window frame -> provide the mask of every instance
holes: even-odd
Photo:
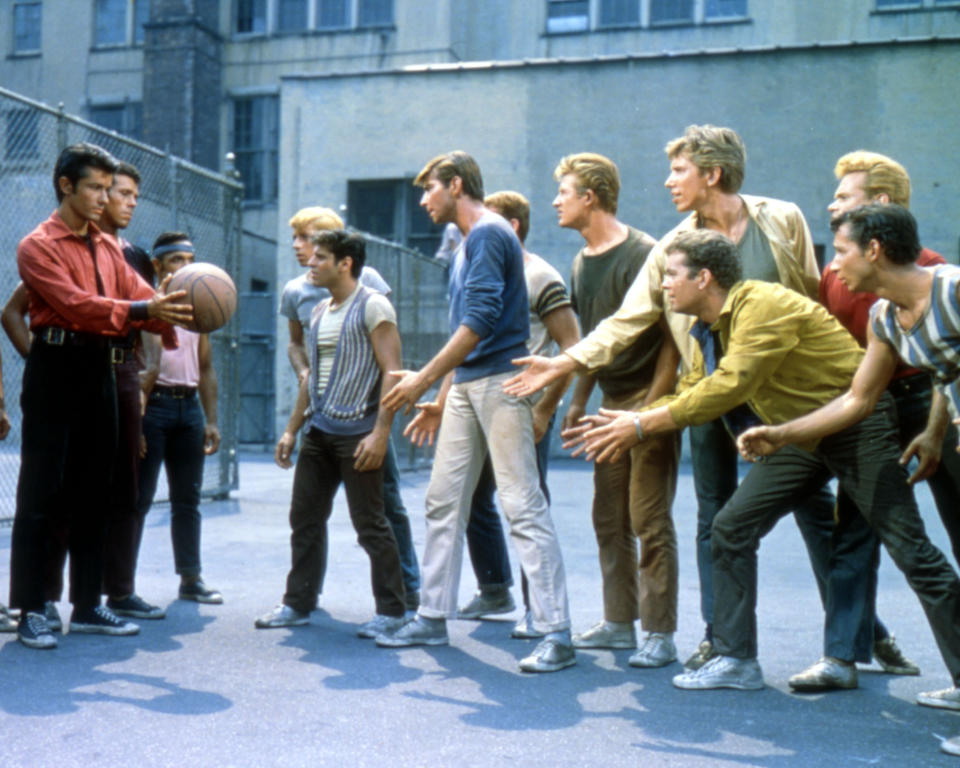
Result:
[[[112,130],[123,136],[139,141],[143,141],[143,128],[142,101],[136,101],[128,99],[117,101],[96,101],[87,104],[86,110],[88,120],[104,130]],[[107,110],[116,111],[119,115],[119,129],[99,121],[95,112],[99,110]]]
[[[708,11],[708,0],[690,0],[691,12],[689,17],[653,21],[651,12],[653,0],[632,0],[636,5],[636,20],[604,20],[604,0],[546,0],[545,7],[544,34],[549,36],[623,30],[658,30],[670,28],[729,24],[750,22],[749,0],[742,0],[744,7],[744,13],[724,13]],[[579,24],[554,23],[557,17],[551,18],[551,9],[568,4],[572,6],[579,3],[586,3],[586,12],[578,15],[571,14],[569,18],[581,19]],[[933,0],[940,3],[945,0]]]
[[[11,51],[14,56],[28,56],[41,53],[42,47],[43,8],[41,0],[15,0],[11,5]],[[18,48],[18,39],[23,36],[18,35],[17,9],[35,7],[38,12],[36,22],[36,37],[37,43],[36,47]]]
[[[102,41],[98,39],[101,2],[110,0],[93,0],[92,32],[91,37],[93,50],[107,50],[131,47],[143,47],[145,40],[144,24],[149,22],[149,12],[150,0],[121,0],[123,7],[123,23],[109,26],[120,26],[123,31],[123,38],[115,41]]]
[[[232,0],[230,27],[231,38],[239,41],[269,37],[334,33],[349,31],[364,31],[396,28],[396,0],[327,0],[343,4],[342,15],[335,23],[322,24],[324,0],[304,0],[306,16],[304,25],[300,28],[292,27],[280,28],[280,4],[284,0]],[[240,6],[244,1],[254,4],[263,8],[263,29],[238,30]],[[390,19],[372,19],[368,20],[364,18],[364,3],[386,3]]]
[[[230,144],[235,166],[241,173],[241,180],[244,184],[244,205],[255,206],[263,206],[275,204],[278,198],[280,102],[279,93],[234,94],[230,96]],[[263,138],[259,145],[238,146],[238,106],[242,103],[252,105],[260,100],[267,107],[260,116],[261,123],[259,129]],[[247,158],[254,158],[251,162],[259,166],[259,188],[256,196],[250,196],[249,174],[245,177],[242,172],[247,166]],[[252,124],[247,130],[252,134],[258,129]]]

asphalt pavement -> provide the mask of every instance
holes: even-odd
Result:
[[[813,695],[790,694],[786,680],[821,656],[822,615],[806,554],[792,518],[785,518],[764,541],[760,549],[759,656],[768,687],[758,692],[677,690],[670,683],[680,664],[652,671],[628,667],[629,651],[580,651],[577,666],[555,674],[529,675],[517,671],[517,662],[534,644],[508,638],[515,614],[498,621],[449,622],[450,647],[388,650],[356,637],[356,628],[373,614],[367,558],[356,542],[341,493],[331,518],[330,561],[321,606],[306,628],[255,630],[253,620],[281,600],[289,558],[288,506],[292,475],[274,466],[267,455],[249,454],[240,463],[240,489],[229,500],[203,504],[203,552],[205,581],[224,592],[225,605],[209,606],[178,601],[169,540],[169,507],[159,505],[148,516],[138,577],[138,593],[169,610],[164,621],[142,621],[139,636],[116,638],[66,634],[54,651],[27,650],[10,635],[0,635],[0,766],[217,766],[430,766],[569,766],[573,768],[633,766],[960,766],[960,760],[939,753],[939,738],[960,734],[960,715],[916,706],[915,693],[951,685],[920,606],[888,557],[884,557],[880,578],[880,613],[904,650],[924,671],[920,677],[895,677],[862,667],[859,690]],[[582,461],[556,460],[550,467],[553,509],[566,564],[574,630],[583,630],[601,618],[600,580],[590,516],[592,472]],[[674,510],[680,545],[680,624],[676,639],[681,660],[694,651],[702,633],[694,552],[695,504],[689,466],[684,465]],[[423,503],[428,474],[410,472],[402,480],[419,552],[424,540]],[[925,486],[918,495],[931,538],[947,552],[947,540]],[[466,563],[459,593],[466,603],[476,586]],[[10,530],[0,529],[0,562],[9,562]],[[59,604],[65,620],[71,607]]]

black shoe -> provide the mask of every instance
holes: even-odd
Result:
[[[194,601],[199,603],[212,604],[223,604],[223,599],[222,595],[218,590],[212,589],[207,587],[201,579],[187,584],[181,583],[179,590],[179,599]]]
[[[148,603],[135,593],[123,598],[109,598],[106,605],[115,615],[154,620],[164,619],[166,615],[164,609]]]
[[[51,649],[57,647],[57,641],[50,629],[44,616],[40,613],[32,612],[20,615],[17,631],[18,640],[28,647],[38,649]]]
[[[85,609],[74,609],[71,619],[70,626],[70,632],[123,636],[139,634],[140,629],[138,625],[124,620],[115,615],[107,606],[99,605],[94,607]]]

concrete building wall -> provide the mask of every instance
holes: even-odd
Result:
[[[889,154],[905,164],[914,179],[913,205],[924,243],[957,263],[960,228],[960,180],[949,161],[960,152],[960,102],[943,94],[956,93],[956,74],[960,69],[960,43],[954,41],[785,51],[493,67],[284,79],[281,95],[280,211],[292,211],[309,200],[335,206],[346,200],[347,180],[412,177],[434,154],[459,147],[475,155],[483,171],[487,191],[510,187],[526,193],[532,204],[532,228],[527,244],[566,274],[581,240],[577,233],[557,228],[551,202],[557,189],[551,173],[563,154],[586,150],[604,153],[618,162],[622,178],[620,218],[659,237],[680,221],[663,186],[668,168],[663,146],[692,122],[733,126],[742,136],[749,152],[744,192],[793,200],[805,211],[816,243],[828,246],[831,240],[825,208],[836,185],[831,171],[837,156],[860,146]],[[278,286],[297,272],[291,259],[278,262]],[[290,405],[278,380],[278,411],[287,413]],[[278,237],[286,236],[285,225],[279,224]]]

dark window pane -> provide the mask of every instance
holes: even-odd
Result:
[[[248,201],[268,201],[276,198],[277,192],[279,101],[276,96],[265,96],[234,100],[233,141],[237,169],[245,186],[245,196]]]
[[[39,158],[38,113],[32,110],[21,109],[9,110],[5,115],[5,159],[10,160],[25,160]]]
[[[134,7],[134,42],[141,45],[144,41],[144,32],[143,25],[149,20],[150,12],[150,0],[135,0]]]
[[[681,22],[693,22],[693,0],[650,0],[650,24]]]
[[[348,181],[348,220],[351,227],[394,241],[399,240],[402,235],[396,231],[396,209],[401,181],[393,180],[384,181]]]
[[[123,44],[127,42],[126,27],[126,10],[127,0],[96,0],[95,13],[95,37],[94,41],[96,45],[104,45]]]
[[[22,3],[13,6],[14,32],[14,52],[38,51],[41,47],[41,3]]]
[[[307,21],[307,0],[277,0],[277,21],[276,25],[277,31],[284,32],[297,32],[306,29]]]
[[[235,33],[264,33],[266,29],[266,0],[235,0]]]
[[[744,17],[747,16],[747,0],[706,0],[705,13],[705,18],[709,19],[716,18]]]
[[[547,13],[547,32],[567,32],[586,31],[589,26],[589,0],[548,0]]]
[[[877,0],[877,8],[892,7],[915,6],[922,6],[922,0]]]
[[[393,0],[358,0],[358,12],[357,25],[361,27],[368,26],[389,25],[393,23]]]
[[[89,110],[90,120],[100,126],[117,132],[122,133],[124,129],[124,105],[109,105],[105,106],[91,107]]]
[[[322,29],[347,27],[348,23],[348,11],[347,0],[318,0],[317,17],[317,27]]]
[[[601,25],[638,24],[640,20],[638,0],[600,0],[600,16],[599,21]]]

